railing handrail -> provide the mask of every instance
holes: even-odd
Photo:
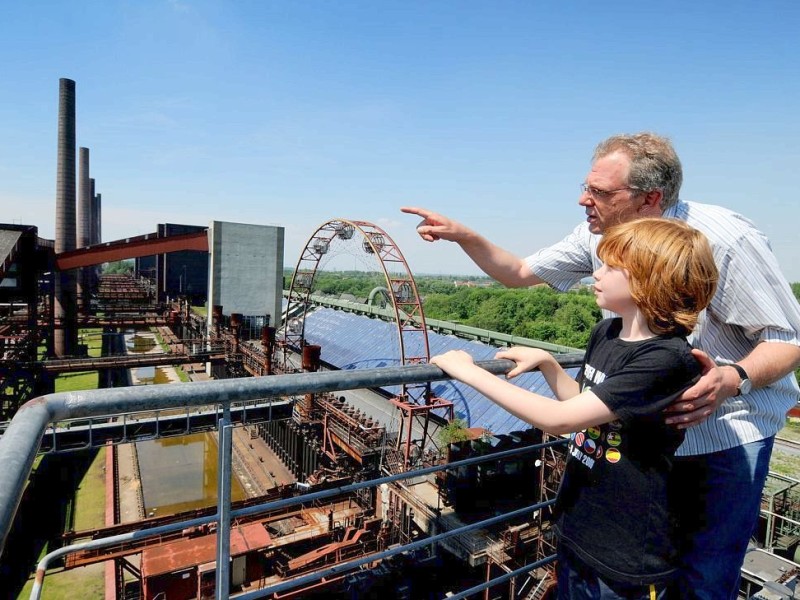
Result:
[[[231,402],[250,400],[267,396],[280,396],[389,386],[450,379],[443,371],[434,365],[422,364],[371,369],[301,373],[174,384],[167,386],[142,386],[56,393],[46,395],[30,400],[17,411],[0,440],[0,521],[0,556],[2,553],[43,435],[48,424],[55,421],[129,412],[188,407],[215,404],[230,406]],[[506,374],[515,364],[509,360],[490,360],[476,363],[493,374]],[[582,355],[555,356],[561,364],[568,367],[579,365]]]

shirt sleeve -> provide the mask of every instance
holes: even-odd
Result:
[[[634,419],[651,417],[659,414],[698,378],[700,367],[689,352],[679,351],[676,347],[650,346],[639,350],[621,370],[607,377],[603,382],[596,384],[590,388],[615,414],[621,421],[626,422]]]
[[[560,241],[529,256],[525,260],[532,273],[545,281],[554,288],[561,291],[567,291],[582,278],[590,275],[594,272],[593,251],[591,240],[592,235],[588,230],[585,223],[580,223],[570,234]]]
[[[720,276],[717,293],[710,307],[711,315],[728,324],[741,327],[751,342],[772,341],[788,343],[800,346],[800,306],[781,270],[766,238],[761,232],[753,228],[739,236],[735,243],[728,246],[725,255],[718,258]]]

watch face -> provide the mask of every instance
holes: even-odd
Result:
[[[750,379],[745,379],[740,382],[739,389],[741,394],[749,394],[752,389],[752,383]]]

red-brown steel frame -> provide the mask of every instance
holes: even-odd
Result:
[[[302,316],[298,317],[298,327],[293,329],[288,322],[284,330],[284,365],[287,361],[286,352],[291,348],[300,349],[304,346],[305,320],[315,276],[321,260],[336,239],[351,239],[356,231],[363,236],[364,249],[377,258],[386,281],[398,331],[400,364],[405,365],[426,363],[431,358],[424,315],[417,288],[409,267],[399,248],[388,234],[381,228],[369,222],[334,219],[323,224],[313,233],[304,247],[291,281],[287,312],[289,316],[302,307]],[[430,396],[430,383],[418,385],[402,385],[401,399],[408,399],[417,404],[427,404]],[[425,356],[406,356],[406,348],[410,343],[413,335],[422,336]],[[400,273],[391,273],[386,266],[393,264],[400,267]]]

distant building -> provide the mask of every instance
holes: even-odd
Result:
[[[201,306],[207,302],[209,267],[209,253],[187,250],[138,258],[135,259],[135,276],[146,277],[155,283],[158,302],[181,297],[187,297],[192,305]],[[206,230],[204,226],[174,224],[158,224],[157,229],[159,237],[200,232]]]
[[[454,280],[453,283],[455,287],[483,288],[493,286],[496,282],[489,280],[490,281],[484,280],[477,281],[473,280],[465,280],[461,281],[457,280]]]

